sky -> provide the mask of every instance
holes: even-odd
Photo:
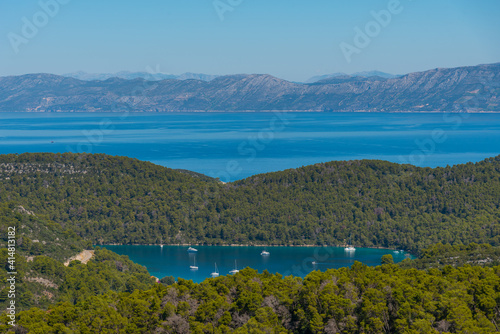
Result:
[[[150,71],[175,74],[190,72],[212,74],[265,73],[293,81],[303,81],[313,76],[338,72],[352,73],[361,71],[378,70],[395,74],[401,74],[441,67],[455,67],[500,62],[500,0],[308,0],[144,0],[140,1],[122,0],[0,0],[0,76],[42,72],[58,74],[80,71],[95,73],[112,73],[120,71]]]

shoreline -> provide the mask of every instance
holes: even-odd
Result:
[[[319,247],[317,248],[323,247],[344,248],[349,245],[315,245],[311,244],[301,245],[290,245],[268,244],[223,244],[219,245],[215,244],[191,244],[187,243],[171,244],[131,244],[111,243],[108,244],[93,244],[93,247],[114,246],[187,246],[185,247],[194,246],[198,246],[196,247],[205,246],[238,247],[311,247]],[[380,249],[396,251],[401,251],[401,248],[392,248],[377,246],[363,246],[351,245],[356,248]],[[404,253],[409,253],[407,250],[403,249]]]

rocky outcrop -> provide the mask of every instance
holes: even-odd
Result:
[[[94,250],[85,250],[80,253],[74,256],[67,260],[64,264],[65,266],[69,266],[70,262],[75,260],[79,261],[84,264],[85,264],[92,258],[94,254]]]

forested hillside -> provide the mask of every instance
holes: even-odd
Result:
[[[45,309],[58,302],[68,302],[72,304],[76,304],[90,297],[100,295],[112,291],[126,291],[131,292],[137,289],[147,289],[153,286],[155,279],[151,277],[145,267],[132,262],[125,256],[121,256],[104,249],[97,249],[92,259],[86,264],[82,264],[77,261],[71,262],[67,268],[62,262],[44,255],[35,256],[28,262],[24,256],[16,256],[16,308],[21,311],[34,307]],[[3,278],[0,282],[0,309],[5,310],[12,299],[8,297],[9,285],[6,281],[8,264],[8,251],[3,247],[0,251],[0,274]]]
[[[272,173],[258,175],[241,181],[225,184],[133,159],[96,154],[44,154],[0,155],[0,202],[11,202],[57,223],[65,230],[71,229],[91,243],[122,243],[145,244],[153,243],[260,244],[300,245],[305,244],[320,244],[337,245],[344,244],[350,236],[356,246],[398,247],[415,252],[437,242],[456,244],[485,243],[500,245],[500,156],[477,163],[443,168],[422,168],[374,160],[332,162]]]
[[[5,247],[7,226],[16,226],[17,247],[16,328],[8,327],[5,313],[0,314],[0,332],[27,333],[346,333],[490,333],[499,331],[500,265],[499,236],[500,156],[479,163],[432,169],[374,161],[333,162],[260,175],[228,184],[219,183],[195,173],[174,170],[129,158],[82,154],[23,154],[0,156],[0,213],[1,247]],[[156,285],[145,268],[105,249],[96,248],[93,258],[86,264],[75,261],[65,268],[62,261],[98,242],[156,243],[161,242],[315,244],[342,244],[351,234],[354,245],[396,247],[419,252],[419,258],[394,265],[390,255],[385,255],[379,267],[369,267],[357,262],[350,268],[310,273],[305,279],[245,269],[235,275],[208,279],[199,284],[169,277]],[[0,272],[4,277],[8,264],[7,249],[0,249]],[[0,308],[7,304],[7,281],[0,281]]]
[[[19,326],[16,333],[38,333],[42,334],[61,333],[303,333],[360,333],[369,334],[392,333],[469,333],[486,334],[498,332],[500,292],[500,267],[487,268],[466,266],[458,268],[448,267],[426,271],[413,269],[401,269],[397,265],[387,264],[373,268],[356,262],[352,267],[311,273],[304,279],[265,272],[260,274],[248,268],[235,275],[208,279],[200,284],[180,279],[178,283],[168,286],[158,284],[150,290],[118,293],[112,292],[103,295],[84,298],[79,303],[63,302],[53,306],[47,311],[36,308],[19,313],[17,321]],[[5,325],[7,321],[6,315],[0,315],[0,331],[14,330]]]
[[[410,261],[406,260],[399,263],[399,266],[403,268],[415,268],[419,269],[438,268],[442,268],[446,266],[462,266],[466,265],[481,266],[500,266],[500,247],[494,247],[488,244],[479,244],[473,243],[466,245],[454,245],[438,243],[426,249],[422,250],[418,258]]]
[[[39,255],[45,255],[60,261],[66,260],[84,249],[89,249],[92,245],[90,241],[86,241],[79,237],[72,229],[63,229],[60,225],[49,220],[44,216],[39,216],[21,206],[8,201],[7,203],[0,203],[0,248],[6,248],[7,246],[9,227],[14,228],[16,237],[16,252],[20,255],[27,257],[31,257]]]
[[[152,286],[154,281],[143,266],[134,263],[125,256],[120,256],[110,251],[97,248],[91,260],[86,264],[81,264],[77,261],[70,263],[68,268],[62,264],[71,257],[84,249],[92,249],[91,243],[82,239],[71,229],[63,230],[60,225],[38,216],[20,206],[10,203],[0,203],[0,309],[5,310],[10,300],[8,297],[9,285],[7,281],[10,260],[7,245],[9,227],[15,227],[15,251],[16,293],[17,309],[21,310],[36,306],[45,308],[54,303],[62,301],[67,301],[75,304],[85,298],[112,291],[132,291],[138,288],[146,289]]]

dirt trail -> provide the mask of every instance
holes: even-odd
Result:
[[[85,264],[92,258],[94,254],[94,250],[85,250],[80,253],[74,256],[67,260],[64,264],[66,266],[68,266],[71,261],[76,260],[80,261],[81,263]]]

